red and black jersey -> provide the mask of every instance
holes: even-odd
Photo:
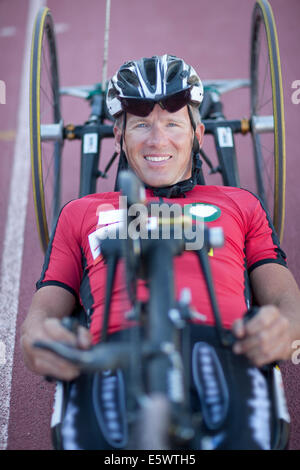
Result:
[[[248,191],[232,187],[214,186],[198,186],[186,194],[186,198],[164,199],[164,203],[181,205],[185,212],[204,221],[208,227],[218,226],[223,228],[225,239],[224,246],[210,253],[210,261],[217,298],[224,326],[229,328],[234,320],[242,316],[250,304],[250,294],[248,276],[249,272],[264,263],[277,263],[286,266],[286,257],[279,245],[278,239],[268,215],[259,199]],[[101,242],[98,237],[99,231],[110,229],[122,219],[122,211],[119,206],[120,193],[113,192],[91,195],[69,202],[62,210],[48,248],[41,277],[37,284],[37,288],[49,285],[58,285],[72,292],[86,312],[94,342],[98,341],[101,329],[105,297],[106,277],[107,268],[101,255]],[[178,299],[182,288],[190,287],[192,298],[191,303],[196,310],[205,315],[207,324],[214,324],[212,311],[206,289],[206,285],[196,256],[191,251],[186,251],[174,260],[175,291]],[[125,314],[130,308],[126,290],[123,264],[119,263],[113,292],[109,325],[109,334],[129,326]],[[146,300],[148,292],[144,284],[141,280],[138,285],[138,297],[142,300]],[[159,201],[152,196],[151,190],[147,190],[148,201]]]

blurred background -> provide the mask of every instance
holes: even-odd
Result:
[[[2,274],[13,272],[17,262],[20,270],[18,281],[2,282],[2,305],[8,295],[15,301],[16,320],[7,334],[5,328],[6,319],[10,316],[10,303],[3,307],[0,328],[12,341],[6,353],[12,356],[11,365],[2,366],[2,380],[0,384],[0,448],[17,449],[51,449],[50,424],[54,387],[25,369],[20,352],[20,326],[26,315],[42,267],[43,259],[35,224],[31,185],[26,186],[29,159],[28,113],[29,103],[23,100],[23,115],[21,109],[22,96],[28,97],[29,82],[24,84],[29,65],[30,21],[41,4],[47,4],[54,18],[58,55],[60,86],[93,84],[102,80],[105,13],[105,0],[50,0],[43,2],[36,0],[0,0],[0,78],[6,85],[6,104],[0,104],[0,252]],[[169,53],[182,57],[196,69],[202,79],[249,78],[251,17],[255,0],[111,0],[111,11],[108,62],[108,78],[114,73],[122,63],[129,59]],[[287,254],[290,268],[300,285],[300,258],[298,237],[300,232],[299,189],[300,168],[299,141],[300,104],[292,102],[293,82],[300,79],[299,42],[300,0],[270,0],[277,27],[282,68],[286,128],[287,172],[285,233],[282,246]],[[12,261],[6,254],[8,215],[13,167],[16,153],[25,166],[24,178],[20,177],[26,188],[19,204],[23,203],[24,226],[18,235],[18,248],[18,261]],[[292,424],[291,449],[300,449],[300,366],[285,362],[282,369]],[[63,203],[78,196],[79,183],[80,143],[66,141],[63,156]],[[254,177],[252,167],[253,153],[251,139],[249,135],[236,137],[236,142],[241,182],[249,187]],[[246,88],[224,95],[225,111],[228,118],[250,117],[250,90]],[[64,123],[82,124],[89,116],[88,104],[77,98],[63,97],[61,104]],[[100,170],[104,168],[114,150],[112,139],[102,144]],[[112,190],[117,165],[113,165],[109,179],[100,181],[99,192]],[[211,158],[215,158],[211,141],[208,135],[204,146]],[[209,176],[208,183],[219,184],[218,176]],[[19,230],[18,212],[14,212],[16,220],[14,233]],[[17,144],[20,129],[24,132],[22,144]],[[15,254],[16,250],[13,246],[10,251]]]

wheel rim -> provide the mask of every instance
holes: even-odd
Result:
[[[270,213],[276,230],[281,241],[283,236],[285,204],[285,135],[283,105],[282,84],[279,51],[276,28],[271,8],[266,0],[259,0],[256,5],[253,16],[251,50],[251,118],[256,170],[257,191]],[[274,121],[273,130],[270,130],[271,117]]]
[[[44,138],[44,130],[49,134],[49,125],[60,124],[62,134],[62,126],[60,114],[58,73],[53,23],[51,15],[48,8],[42,8],[37,16],[33,36],[31,63],[31,82],[30,87],[31,91],[30,102],[31,144],[32,172],[33,190],[37,223],[42,249],[46,251],[51,231],[52,231],[57,217],[60,205],[60,168],[62,139]]]

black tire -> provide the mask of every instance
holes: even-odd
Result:
[[[280,240],[283,238],[285,210],[285,131],[281,68],[276,27],[271,7],[267,0],[257,0],[253,11],[251,37],[251,61],[250,65],[251,81],[251,127],[254,153],[257,193],[261,198],[268,210]],[[273,118],[273,129],[270,124]],[[269,117],[269,121],[265,118]]]
[[[59,78],[53,20],[48,8],[44,7],[39,10],[36,19],[33,33],[30,72],[30,123],[31,157],[33,192],[36,216],[36,221],[42,248],[45,252],[60,209],[61,163],[61,157],[63,138],[59,93]],[[61,134],[60,138],[51,136],[46,139],[44,133],[45,127],[41,129],[41,126],[57,124]]]

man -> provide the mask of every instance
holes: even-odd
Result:
[[[166,55],[124,64],[110,82],[107,97],[108,110],[116,119],[114,131],[117,150],[120,154],[120,167],[129,166],[146,185],[148,199],[179,203],[183,206],[197,206],[202,215],[203,205],[216,208],[216,216],[207,224],[224,226],[225,246],[211,257],[212,270],[215,278],[216,291],[225,327],[232,328],[237,340],[234,346],[233,361],[246,357],[250,376],[253,371],[250,365],[260,367],[273,361],[289,359],[292,351],[292,341],[300,338],[300,294],[294,278],[287,268],[285,258],[271,224],[259,200],[248,192],[240,189],[198,185],[200,179],[199,148],[203,142],[204,129],[198,110],[203,97],[203,87],[195,70],[174,56]],[[84,349],[99,341],[102,318],[106,269],[99,250],[95,243],[95,232],[103,222],[104,203],[118,209],[118,193],[107,193],[89,196],[66,205],[62,211],[47,253],[41,278],[23,329],[21,340],[26,364],[33,372],[67,381],[75,380],[79,375],[78,368],[50,353],[33,347],[34,341],[63,341]],[[207,317],[206,324],[213,325],[213,319],[210,305],[199,270],[189,253],[185,253],[175,264],[177,295],[185,285],[192,286],[192,305]],[[261,440],[251,437],[251,424],[248,434],[237,443],[232,442],[234,433],[239,433],[238,429],[223,432],[223,427],[215,428],[207,416],[205,430],[212,439],[218,437],[224,448],[268,448],[270,439],[267,431]],[[123,317],[127,307],[123,278],[119,269],[112,300],[109,334],[113,335],[132,325]],[[71,315],[78,305],[84,307],[88,328],[80,327],[76,336],[61,325],[61,318]],[[109,448],[122,447],[125,441],[124,421],[121,416],[118,422],[123,429],[122,437],[112,437],[103,424],[103,412],[98,422]],[[248,289],[248,273],[256,303],[261,307],[258,313],[246,323],[241,319],[252,301]],[[78,392],[73,386],[71,395],[77,414],[83,400],[90,401],[87,392]],[[105,444],[92,440],[88,445],[81,435],[76,448],[102,448]],[[229,420],[230,414],[223,405],[224,424],[237,419]],[[87,425],[81,416],[77,424],[82,428]],[[193,332],[196,344],[198,332],[196,323]],[[208,416],[210,412],[202,400],[202,406]],[[243,420],[251,422],[243,410]],[[139,285],[139,293],[143,296],[143,286]],[[227,386],[237,388],[237,382]],[[90,409],[86,414],[94,415]]]

